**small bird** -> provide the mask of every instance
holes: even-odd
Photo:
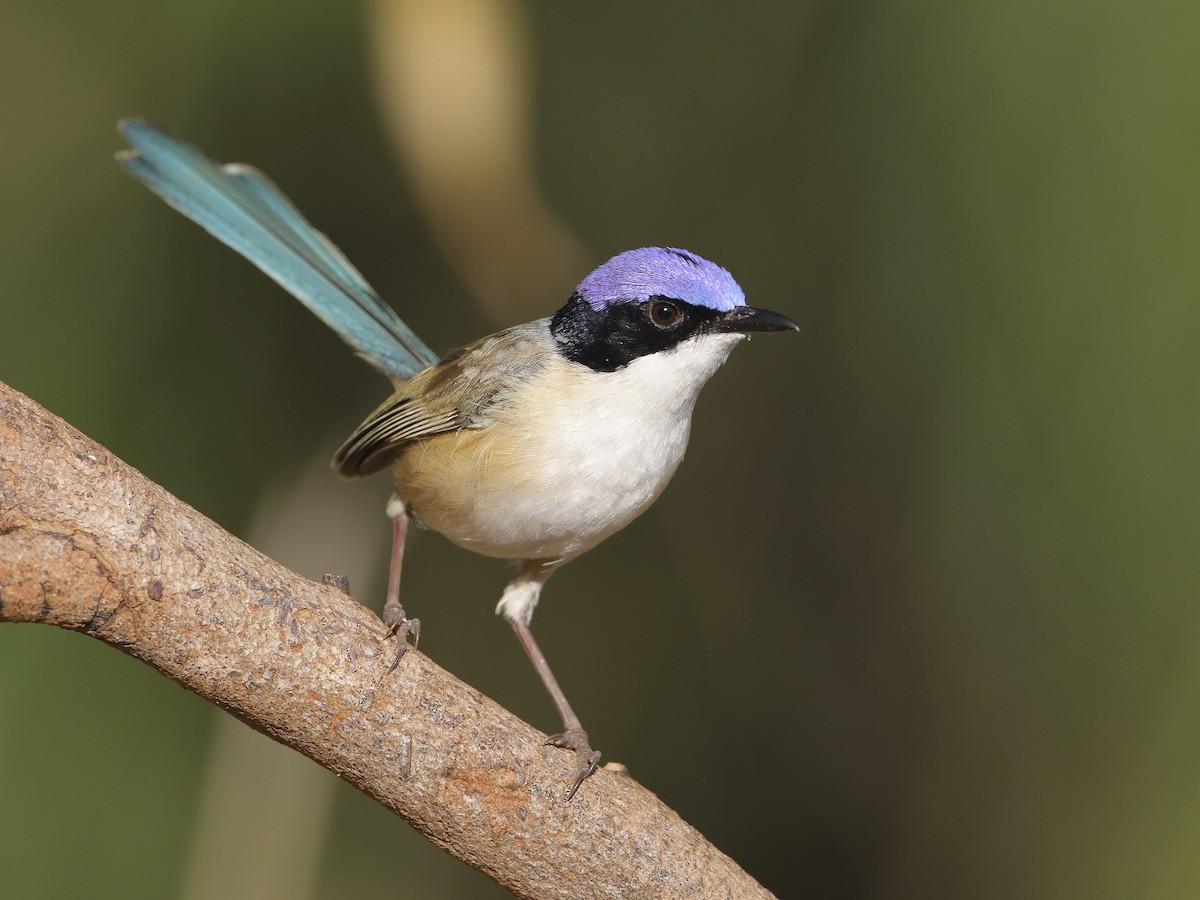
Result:
[[[529,624],[546,580],[559,568],[626,526],[660,496],[684,456],[698,392],[748,333],[799,330],[785,315],[746,305],[743,291],[727,270],[687,250],[654,246],[620,253],[589,274],[552,316],[507,328],[439,358],[403,322],[332,243],[313,227],[266,176],[245,164],[218,165],[189,145],[143,120],[129,119],[117,126],[132,148],[116,154],[120,164],[165,201],[252,262],[309,308],[358,353],[393,382],[394,390],[338,448],[331,465],[344,477],[363,477],[391,467],[394,488],[387,507],[394,535],[383,621],[399,642],[393,669],[411,640],[419,639],[420,621],[407,616],[398,596],[408,524],[415,520],[474,553],[518,562],[517,573],[504,590],[496,611],[508,620],[563,718],[563,731],[545,742],[576,753],[576,775],[564,798],[569,801],[600,760],[532,635]]]

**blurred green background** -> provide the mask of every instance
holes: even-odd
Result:
[[[147,115],[223,159],[251,161],[270,173],[433,347],[446,350],[502,325],[552,312],[593,264],[645,243],[687,246],[732,268],[753,301],[794,315],[804,333],[739,349],[700,401],[688,462],[650,513],[553,579],[536,620],[537,634],[595,743],[782,897],[1195,897],[1200,890],[1199,417],[1200,91],[1195,60],[1200,6],[1171,3],[810,2],[537,4],[481,0],[380,0],[370,5],[234,0],[4,2],[0,18],[0,375],[228,528],[307,575],[347,571],[359,597],[382,598],[387,479],[340,485],[323,460],[387,387],[282,290],[125,176],[111,160],[119,115]],[[487,897],[503,893],[346,785],[101,643],[44,628],[0,626],[0,879],[5,897]],[[539,727],[554,730],[555,713],[507,628],[491,614],[507,570],[419,533],[406,564],[405,606],[424,621],[423,651]]]

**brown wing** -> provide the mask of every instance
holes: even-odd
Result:
[[[347,478],[369,475],[388,466],[399,448],[411,441],[464,427],[459,410],[432,410],[423,403],[410,396],[394,395],[357,428],[336,452],[332,464],[339,473]]]
[[[404,446],[421,439],[461,429],[488,427],[487,411],[494,403],[503,402],[504,391],[541,368],[545,353],[554,351],[546,319],[501,331],[453,353],[404,384],[351,434],[334,456],[332,464],[341,476],[350,477],[366,476],[387,467]]]

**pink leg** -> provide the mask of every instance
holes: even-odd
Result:
[[[399,591],[406,536],[410,517],[403,503],[395,499],[389,506],[389,513],[399,510],[393,514],[393,539],[387,593],[382,617],[384,623],[388,628],[388,637],[396,636],[400,639],[396,655],[388,671],[393,671],[408,648],[408,637],[412,636],[414,649],[419,640],[420,630],[420,619],[408,619],[399,600]]]
[[[527,655],[551,696],[563,720],[564,733],[547,737],[546,744],[575,751],[577,760],[576,776],[564,799],[569,802],[583,782],[597,770],[601,754],[590,747],[589,739],[549,666],[528,625],[519,619],[513,618],[510,622]]]
[[[500,605],[534,667],[563,718],[563,733],[546,738],[546,743],[575,752],[575,779],[565,797],[568,801],[600,763],[600,755],[588,742],[588,735],[563,691],[529,628],[529,618],[533,613],[533,606],[536,602],[536,592],[531,601],[527,595],[523,602],[519,601],[521,585],[533,582],[538,590],[553,570],[553,563],[549,564],[533,559],[522,563],[520,573],[505,591],[505,600],[500,601]]]
[[[570,705],[533,635],[529,626],[518,620],[512,620],[511,624],[527,655],[551,696],[563,721],[564,731],[582,731],[582,725]]]

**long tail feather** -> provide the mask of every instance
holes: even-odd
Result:
[[[193,220],[219,240],[239,252],[297,298],[348,343],[362,357],[394,380],[405,380],[438,360],[436,356],[376,293],[336,246],[314,228],[266,176],[249,166],[234,164],[221,166],[205,157],[200,151],[142,120],[122,120],[118,127],[133,149],[117,153],[118,162],[171,206]]]

